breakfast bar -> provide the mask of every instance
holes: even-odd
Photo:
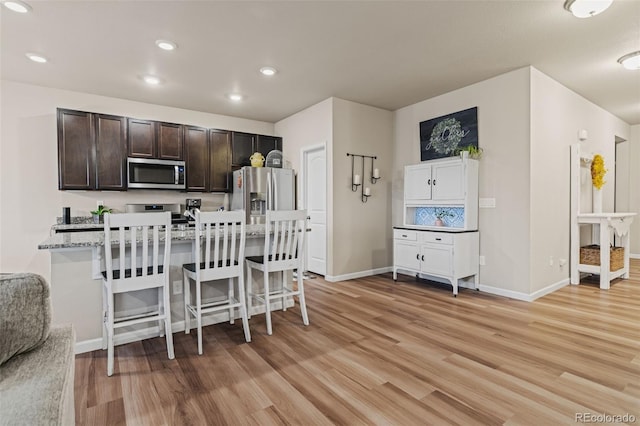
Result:
[[[102,277],[101,272],[104,268],[104,230],[99,230],[100,224],[83,223],[66,225],[57,224],[52,227],[50,237],[38,245],[38,249],[51,251],[51,298],[56,321],[73,323],[77,334],[76,353],[85,352],[102,348]],[[169,271],[170,276],[172,328],[174,332],[184,330],[184,301],[182,265],[192,262],[195,238],[195,228],[173,225],[171,233],[171,253]],[[118,304],[124,313],[133,314],[154,302],[158,298],[152,290],[142,290],[133,295],[123,295]],[[245,255],[250,256],[258,256],[263,254],[265,229],[265,225],[247,225]],[[128,328],[122,333],[116,336],[116,345],[139,340],[157,335],[157,327],[142,328],[140,326]],[[228,321],[229,317],[225,311],[206,318],[205,325]],[[262,286],[262,274],[253,274],[253,283],[246,282],[247,286]],[[264,312],[264,305],[253,305],[250,312],[252,315]],[[214,298],[221,295],[212,287],[203,297]],[[289,300],[286,307],[292,306],[293,301]],[[274,302],[276,309],[281,306]]]

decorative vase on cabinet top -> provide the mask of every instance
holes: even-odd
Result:
[[[250,158],[252,168],[253,167],[262,167],[264,163],[265,159],[263,155],[259,152],[255,152]]]
[[[602,207],[603,201],[602,190],[597,188],[593,187],[592,195],[593,213],[602,213]]]

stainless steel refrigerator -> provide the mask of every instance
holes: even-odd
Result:
[[[296,209],[295,180],[295,172],[291,169],[246,166],[233,172],[233,191],[231,203],[231,210],[244,210],[246,214],[246,224],[265,224],[266,210],[292,210]]]

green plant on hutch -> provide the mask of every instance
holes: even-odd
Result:
[[[467,145],[469,146],[459,147],[455,150],[454,154],[462,156],[463,151],[464,152],[468,152],[469,159],[470,158],[478,160],[482,158],[483,153],[483,149],[477,146],[473,145]]]
[[[104,213],[111,213],[112,211],[113,210],[102,205],[99,205],[97,209],[90,212],[92,215],[94,223],[101,223],[103,218]]]

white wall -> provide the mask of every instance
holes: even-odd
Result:
[[[531,68],[531,148],[530,225],[531,253],[530,257],[531,283],[530,294],[569,278],[570,204],[570,145],[578,142],[578,131],[584,129],[588,131],[588,140],[580,144],[582,152],[599,153],[603,155],[607,172],[603,189],[603,211],[614,211],[615,151],[616,136],[626,140],[629,136],[629,125],[534,68]],[[590,179],[587,179],[584,197],[590,198]],[[559,264],[559,259],[566,259],[567,263],[563,268]]]
[[[637,166],[640,165],[640,125],[630,126],[629,148],[630,158],[630,163],[633,167],[630,167],[630,187],[629,206],[631,212],[635,212],[640,214],[640,167]],[[631,227],[631,254],[640,259],[640,216],[636,216]]]
[[[332,161],[333,133],[332,113],[333,109],[333,102],[331,98],[325,100],[276,123],[275,128],[276,135],[283,137],[283,141],[287,141],[283,145],[285,162],[289,162],[296,171],[301,171],[301,150],[306,147],[322,144],[326,145],[327,181],[327,195],[326,199],[327,205],[327,234],[326,273],[330,274],[332,270],[333,251],[331,244],[333,233],[333,194],[331,185],[333,165]],[[300,178],[298,175],[298,206],[302,206],[301,195],[302,190]]]
[[[332,276],[337,279],[358,275],[369,275],[392,264],[391,184],[393,149],[393,112],[336,98],[333,98],[333,186],[334,218],[333,263]],[[355,173],[362,175],[362,186],[354,193],[351,188],[351,158],[347,153],[375,156],[374,167],[380,170],[381,179],[375,184],[370,183],[371,167],[371,159],[364,159],[365,173],[362,172],[362,158],[355,158]],[[365,204],[361,200],[361,187],[370,187],[371,195]]]
[[[419,122],[476,106],[478,114],[479,146],[485,151],[480,163],[479,194],[480,198],[496,198],[496,208],[479,210],[480,252],[486,259],[486,266],[480,266],[480,283],[506,295],[529,293],[529,226],[530,217],[529,193],[530,179],[529,146],[530,132],[529,121],[530,111],[529,68],[524,68],[397,110],[395,114],[395,138],[393,168],[393,225],[402,225],[403,166],[420,162],[419,143]]]
[[[339,280],[352,275],[366,275],[373,271],[390,266],[392,261],[391,230],[391,202],[390,198],[393,131],[393,112],[336,98],[329,98],[275,124],[275,132],[287,141],[285,145],[285,158],[291,162],[294,168],[299,168],[301,148],[324,143],[327,147],[327,227],[328,231],[327,248],[327,280]],[[366,204],[360,202],[360,193],[351,192],[351,158],[346,156],[347,152],[378,156],[374,166],[379,168],[382,178],[374,185],[368,182],[372,195]],[[369,174],[371,164],[369,159],[365,164]],[[361,163],[358,163],[358,173],[362,174]]]
[[[0,83],[1,130],[0,153],[0,272],[13,272],[28,271],[38,273],[50,280],[50,259],[48,251],[37,250],[37,245],[48,237],[51,226],[61,214],[62,206],[69,206],[73,216],[87,215],[96,207],[96,201],[101,200],[108,206],[121,209],[128,203],[160,202],[183,203],[186,197],[193,196],[203,198],[203,207],[217,207],[226,201],[223,194],[184,193],[164,191],[138,191],[118,192],[96,191],[59,191],[57,187],[57,140],[56,107],[210,127],[264,134],[274,134],[274,125],[269,123],[167,107],[81,93],[29,85],[3,80]]]

